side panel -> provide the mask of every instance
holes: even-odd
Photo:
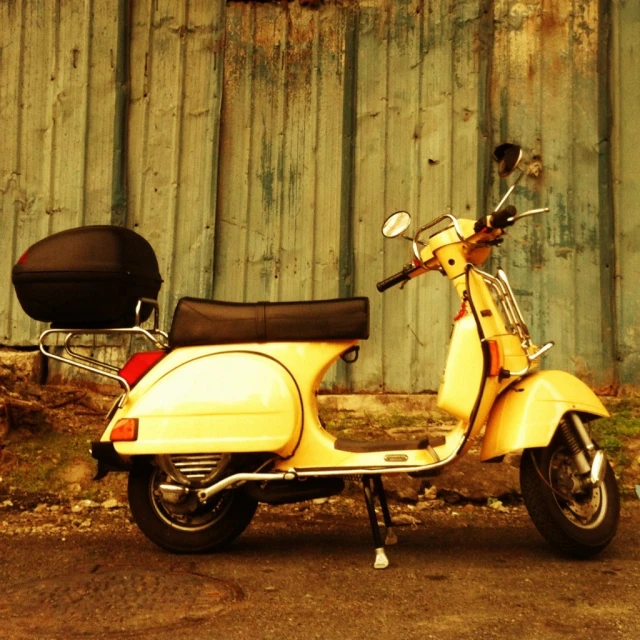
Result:
[[[266,355],[248,352],[222,352],[207,354],[182,362],[157,379],[147,391],[132,398],[132,402],[116,415],[111,427],[122,417],[136,417],[139,421],[138,441],[116,443],[116,450],[123,455],[172,453],[272,451],[288,456],[294,449],[299,439],[302,427],[302,407],[300,393],[289,371],[278,361]],[[102,438],[108,440],[109,428]]]
[[[475,321],[472,314],[468,313],[455,322],[449,349],[449,353],[446,366],[438,395],[437,404],[439,408],[462,420],[468,421],[473,410],[482,380],[483,370],[483,355]]]
[[[560,371],[542,371],[531,375],[512,385],[504,392],[495,404],[489,416],[481,452],[481,460],[486,460],[523,448],[546,446],[550,441],[563,415],[569,411],[577,411],[604,417],[610,415],[590,388],[581,381],[570,374]]]

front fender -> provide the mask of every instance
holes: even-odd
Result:
[[[481,460],[486,461],[516,450],[533,447],[543,447],[549,444],[562,417],[570,410],[593,416],[607,417],[609,414],[594,392],[584,383],[574,376],[562,371],[541,371],[530,375],[508,387],[496,401],[489,415],[481,452]]]

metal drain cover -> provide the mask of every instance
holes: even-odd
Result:
[[[0,591],[0,617],[3,633],[10,632],[17,634],[41,634],[46,637],[64,637],[81,636],[97,632],[119,635],[156,629],[183,628],[193,625],[220,612],[226,605],[243,599],[243,591],[231,582],[182,571],[155,567],[95,566],[66,574],[32,581]]]

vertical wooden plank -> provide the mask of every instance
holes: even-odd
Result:
[[[286,104],[289,80],[286,75],[285,60],[289,26],[287,12],[280,6],[269,4],[259,7],[260,18],[256,19],[254,36],[253,89],[254,95],[252,129],[254,144],[252,151],[251,179],[255,181],[255,187],[250,190],[248,217],[248,232],[246,249],[247,275],[245,282],[245,300],[276,300],[278,293],[278,279],[280,268],[278,251],[283,217],[284,150],[286,143]]]
[[[340,8],[332,5],[313,11],[295,4],[288,6],[260,6],[235,3],[229,5],[222,126],[218,227],[217,231],[215,296],[222,299],[255,301],[260,299],[287,300],[336,297],[339,288],[341,193],[343,143],[342,106],[345,23]]]
[[[560,168],[556,162],[562,162],[565,171],[566,159],[550,161],[547,139],[552,142],[561,158],[566,151],[568,121],[565,113],[559,112],[559,104],[568,104],[564,93],[570,85],[567,77],[557,77],[566,71],[564,64],[557,59],[558,52],[566,50],[567,18],[556,15],[555,8],[544,8],[540,1],[527,7],[510,1],[496,4],[498,27],[494,36],[492,99],[494,146],[507,141],[521,144],[529,154],[542,155],[544,169],[541,180],[523,177],[509,202],[521,211],[538,206],[550,205],[542,185],[552,184],[554,168]],[[558,284],[547,281],[553,270],[547,268],[549,244],[545,239],[545,230],[550,222],[543,217],[526,220],[511,232],[503,245],[494,252],[494,263],[501,263],[506,269],[524,315],[535,339],[543,341],[546,337],[549,296]],[[495,163],[491,172],[494,189],[489,207],[496,205],[516,177],[499,180]],[[548,100],[551,111],[549,126],[553,131],[546,131],[546,117],[540,97],[551,90],[554,97]],[[570,331],[561,311],[558,320],[568,337]],[[569,338],[556,335],[558,342]],[[560,187],[563,199],[567,190]],[[542,154],[543,135],[545,131],[544,150]],[[559,67],[552,71],[549,65]],[[543,37],[546,46],[540,45]],[[570,271],[563,274],[572,276]]]
[[[64,3],[33,2],[2,3],[3,25],[2,35],[10,38],[2,47],[8,79],[12,87],[3,100],[2,116],[11,118],[10,132],[11,154],[3,156],[9,189],[3,198],[2,215],[4,249],[2,255],[7,262],[5,273],[9,274],[12,262],[27,246],[51,233],[84,223],[108,222],[110,217],[113,113],[113,73],[107,51],[116,44],[113,39],[118,27],[118,13],[114,17],[91,0],[75,0]],[[12,297],[2,310],[3,339],[19,344],[35,340],[41,325],[29,321]],[[92,205],[91,213],[85,216],[88,202]],[[9,198],[13,215],[7,208]],[[9,287],[6,294],[14,295]]]
[[[588,115],[577,101],[589,99],[597,106],[596,43],[591,43],[587,30],[598,28],[592,21],[583,32],[573,6],[555,2],[545,4],[540,37],[545,39],[542,54],[543,99],[540,100],[543,173],[541,197],[552,211],[542,219],[545,236],[538,238],[538,253],[544,257],[537,263],[543,265],[540,294],[534,290],[534,299],[538,304],[535,314],[534,328],[539,341],[553,339],[557,345],[546,360],[546,367],[569,368],[592,384],[596,367],[603,373],[601,358],[596,362],[585,361],[584,354],[602,349],[600,308],[591,304],[581,292],[588,290],[599,299],[599,270],[596,263],[589,269],[585,260],[597,260],[598,247],[594,234],[594,216],[598,198],[589,182],[597,189],[597,109],[592,109]]]
[[[421,20],[420,75],[420,108],[419,173],[421,181],[418,206],[414,218],[413,230],[430,220],[446,213],[452,213],[452,176],[455,168],[452,143],[453,125],[453,106],[454,28],[455,12],[445,3],[429,0],[424,3]],[[411,380],[421,382],[415,390],[437,390],[444,366],[447,344],[451,329],[451,285],[447,279],[430,273],[409,284],[416,289],[416,351],[412,359]]]
[[[463,0],[455,3],[455,16],[453,16],[452,73],[452,114],[451,147],[452,151],[451,196],[451,205],[455,216],[475,218],[480,204],[478,200],[477,163],[480,124],[478,120],[479,112],[479,102],[478,88],[481,83],[479,77],[481,67],[480,58],[481,3],[477,0]]]
[[[640,103],[640,50],[638,46],[638,34],[640,30],[640,3],[612,0],[612,34],[611,81],[613,116],[612,146],[613,154],[613,185],[615,220],[617,340],[617,354],[619,378],[621,384],[637,390],[640,383],[640,299],[637,292],[638,275],[640,271],[640,217],[637,212],[640,199],[640,128],[637,117],[637,107]]]
[[[238,302],[244,301],[244,283],[247,278],[246,248],[248,240],[248,215],[251,190],[255,187],[252,172],[252,155],[254,143],[253,129],[254,29],[256,6],[242,3],[230,3],[227,9],[226,26],[226,40],[224,54],[224,80],[221,121],[220,160],[215,256],[215,274],[212,293],[216,299]]]
[[[420,147],[420,99],[421,11],[424,3],[413,0],[406,0],[389,4],[389,24],[387,58],[388,72],[386,104],[387,116],[385,135],[386,149],[386,188],[383,217],[377,220],[369,218],[367,222],[373,232],[379,235],[382,219],[391,212],[398,210],[408,210],[420,217],[418,204],[421,182],[419,155]],[[381,295],[373,288],[374,303],[383,306],[383,337],[382,364],[384,390],[392,391],[424,389],[424,373],[430,369],[424,363],[429,357],[424,349],[427,338],[415,324],[419,316],[418,291],[426,282],[411,282],[403,291],[398,288]],[[411,250],[408,242],[402,240],[388,241],[384,241],[384,276],[394,273],[410,260]],[[372,281],[367,286],[376,284]]]
[[[537,342],[553,339],[557,346],[545,360],[546,366],[571,369],[594,386],[610,385],[613,377],[612,358],[611,313],[607,303],[593,304],[593,299],[605,301],[607,287],[601,255],[607,232],[602,221],[607,212],[601,210],[600,180],[603,164],[601,157],[602,118],[599,109],[603,103],[601,92],[606,89],[599,80],[598,61],[601,44],[598,5],[580,0],[571,3],[545,0],[539,3],[500,2],[495,4],[497,29],[494,38],[492,102],[494,121],[495,144],[506,138],[524,145],[531,155],[539,155],[544,169],[538,179],[528,178],[521,182],[512,201],[520,210],[548,205],[552,211],[543,217],[527,220],[513,230],[501,253],[508,256],[510,279]],[[498,185],[504,193],[508,180]],[[493,194],[495,202],[499,197],[497,187]]]
[[[313,211],[298,212],[298,215],[313,216],[313,227],[311,231],[313,246],[313,278],[311,295],[313,299],[327,299],[340,296],[340,289],[346,285],[340,272],[340,224],[344,193],[350,197],[353,172],[351,123],[355,117],[345,105],[350,103],[347,93],[352,91],[352,83],[347,90],[346,84],[353,81],[356,72],[345,69],[348,48],[352,66],[356,13],[353,9],[346,9],[332,5],[321,11],[315,12],[316,20],[312,56],[312,107],[315,113],[315,128],[312,165],[315,183],[308,188],[313,190]]]
[[[371,336],[352,374],[352,383],[359,389],[382,390],[384,382],[383,359],[384,347],[384,310],[381,298],[374,285],[385,276],[384,250],[380,227],[385,216],[387,197],[386,191],[387,183],[385,174],[387,159],[388,76],[389,20],[389,0],[381,2],[361,2],[357,54],[357,124],[355,158],[353,229],[355,280],[354,293],[368,296],[371,302],[370,331]]]
[[[229,43],[226,53],[229,69],[225,82],[225,95],[223,103],[222,161],[221,170],[215,293],[217,297],[252,301],[277,299],[279,294],[281,230],[284,222],[284,166],[288,132],[287,101],[289,79],[285,68],[289,21],[286,6],[270,5],[229,6]]]
[[[545,361],[548,367],[567,368],[567,355],[577,354],[575,303],[576,271],[575,236],[575,193],[571,179],[575,164],[575,148],[572,143],[573,127],[571,109],[574,87],[572,69],[573,46],[572,37],[572,5],[553,1],[544,3],[544,23],[543,30],[545,41],[542,60],[545,100],[540,103],[543,138],[542,146],[544,197],[551,211],[543,220],[546,237],[540,238],[539,251],[543,257],[538,264],[544,268],[541,281],[545,289],[534,293],[534,300],[539,303],[535,311],[534,334],[540,341],[553,339],[559,347],[553,350]]]
[[[55,79],[52,84],[54,92],[51,108],[53,124],[51,151],[51,189],[49,205],[51,234],[82,224],[85,204],[86,142],[88,131],[89,98],[88,85],[91,36],[91,15],[92,3],[88,0],[74,0],[58,4],[59,11],[55,19],[57,31]]]
[[[133,5],[131,37],[131,104],[129,122],[129,208],[128,225],[143,234],[155,248],[165,282],[160,300],[167,324],[179,297],[187,294],[204,296],[212,294],[212,284],[217,178],[218,146],[222,72],[222,45],[224,18],[224,1],[192,0],[179,4],[168,2],[137,3]]]
[[[219,243],[216,264],[216,294],[239,296],[237,287],[225,289],[226,274],[246,273],[244,297],[248,299],[308,299],[314,296],[318,281],[315,275],[315,250],[328,244],[326,237],[316,237],[315,230],[320,217],[331,224],[338,216],[340,164],[319,162],[319,147],[340,150],[341,120],[335,117],[336,105],[328,98],[340,95],[341,38],[336,6],[316,11],[298,6],[260,6],[260,21],[254,18],[255,7],[234,4],[229,7],[229,31],[223,112],[222,158],[220,185]],[[337,283],[334,277],[321,279],[321,288],[336,295]],[[248,250],[245,266],[238,263],[243,257],[237,247],[245,242]],[[247,131],[244,145],[236,137],[239,131]],[[335,277],[337,259],[334,254],[332,270]],[[330,21],[331,32],[321,25]],[[327,135],[318,135],[321,127]]]
[[[24,47],[24,2],[0,3],[0,24],[4,26],[0,31],[0,129],[3,133],[2,148],[0,155],[0,267],[2,285],[0,287],[0,343],[9,344],[12,337],[12,323],[13,309],[18,305],[10,280],[11,269],[17,258],[16,253],[17,218],[22,207],[26,206],[26,194],[22,177],[21,154],[21,146],[23,122],[22,99],[22,82]]]
[[[131,87],[132,98],[129,139],[134,143],[129,163],[130,207],[128,224],[145,237],[155,249],[164,283],[159,300],[167,321],[174,306],[172,296],[173,270],[173,257],[175,249],[176,200],[178,183],[177,162],[180,147],[175,144],[179,137],[182,112],[181,96],[183,88],[182,50],[186,7],[175,3],[154,1],[146,5],[134,3],[132,15],[133,22],[131,51],[132,61]]]
[[[172,270],[173,276],[171,306],[183,295],[211,296],[213,286],[214,233],[215,229],[220,112],[222,93],[224,3],[190,0],[187,5],[185,32],[182,37],[180,61],[182,80],[180,123],[172,144],[176,150],[177,176],[175,211],[176,221]]]
[[[127,164],[127,183],[128,187],[126,225],[136,231],[142,222],[144,204],[143,187],[145,176],[144,161],[149,134],[148,129],[148,112],[150,107],[149,86],[151,38],[151,13],[154,0],[140,0],[130,5],[129,80],[130,85],[127,124],[126,148]]]
[[[599,388],[611,387],[615,379],[613,349],[614,336],[612,306],[607,302],[611,292],[612,271],[608,265],[608,245],[612,240],[607,220],[612,214],[608,200],[600,197],[601,190],[606,192],[607,187],[600,184],[601,154],[605,154],[605,161],[608,165],[607,131],[601,131],[599,110],[607,105],[608,99],[601,99],[600,93],[608,88],[600,83],[599,56],[600,46],[607,47],[606,41],[601,43],[600,17],[598,4],[587,0],[574,0],[573,15],[573,84],[572,107],[574,162],[572,174],[576,277],[575,292],[575,316],[576,354],[573,364],[576,373],[593,386]],[[601,301],[599,305],[593,305],[593,299]]]
[[[355,60],[357,8],[333,6],[321,13],[314,41],[312,99],[316,109],[316,128],[314,161],[315,173],[315,203],[313,237],[313,272],[312,295],[314,299],[327,299],[351,295],[353,291],[352,252],[351,240],[355,129],[355,95],[356,75]],[[339,361],[323,380],[326,388],[349,389],[352,367]]]
[[[55,92],[57,49],[57,12],[54,4],[42,1],[22,3],[21,27],[13,35],[20,33],[22,52],[20,65],[18,119],[20,125],[18,142],[19,146],[17,162],[19,169],[19,196],[15,201],[16,222],[14,229],[14,256],[19,256],[27,247],[48,235],[51,197],[51,153],[54,136],[52,114],[52,106]],[[27,319],[16,301],[11,307],[10,332],[13,344],[26,344],[37,334],[39,325]]]
[[[317,142],[317,114],[313,101],[316,78],[313,69],[314,44],[317,27],[316,13],[295,3],[287,6],[288,26],[283,62],[283,80],[286,84],[286,93],[284,99],[284,125],[281,192],[281,223],[276,251],[277,269],[273,277],[277,279],[276,295],[279,300],[311,299],[313,289],[313,237],[316,206],[314,159]]]
[[[91,0],[88,4],[90,8],[90,22],[86,27],[88,31],[87,72],[87,123],[85,139],[82,141],[85,152],[84,209],[83,224],[88,225],[111,223],[111,212],[113,204],[114,156],[117,152],[116,141],[117,118],[123,117],[117,110],[116,89],[116,79],[118,59],[118,46],[129,46],[118,41],[118,33],[121,20],[126,20],[126,16],[114,10],[111,0]]]
[[[539,179],[523,178],[509,202],[521,211],[538,206],[549,206],[553,213],[543,217],[526,220],[511,231],[503,246],[495,252],[495,263],[507,261],[507,272],[534,339],[541,342],[551,339],[572,349],[574,344],[572,321],[573,299],[565,294],[561,300],[555,299],[559,292],[573,289],[573,253],[570,249],[572,228],[567,218],[567,180],[570,164],[568,140],[571,122],[566,108],[570,102],[571,82],[569,44],[570,32],[570,7],[543,1],[526,8],[520,4],[507,1],[495,4],[498,27],[494,36],[492,99],[494,145],[507,140],[521,144],[529,154],[541,156],[544,169]],[[492,174],[494,185],[492,202],[496,204],[516,176],[499,181],[494,165]],[[556,270],[554,249],[560,252],[564,265],[562,270]]]

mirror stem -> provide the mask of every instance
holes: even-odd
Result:
[[[408,236],[403,233],[401,236],[403,239],[408,240],[413,242],[414,239],[412,237]],[[427,244],[426,243],[419,240],[416,243],[422,246],[427,246]]]
[[[505,194],[495,209],[493,213],[499,212],[502,207],[514,190],[517,184],[524,174],[524,172],[519,166],[515,168],[517,168],[520,170],[520,174]]]

